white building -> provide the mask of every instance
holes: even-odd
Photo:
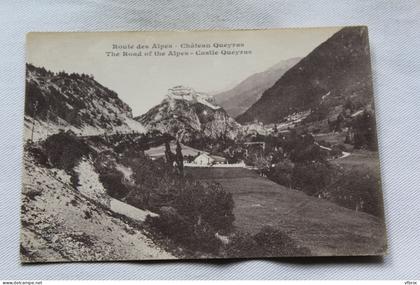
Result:
[[[207,153],[201,153],[203,154],[199,154],[193,161],[194,164],[199,165],[204,165],[209,166],[217,164],[225,164],[227,160],[224,157],[206,154]]]
[[[209,155],[204,153],[200,154],[193,160],[194,165],[195,164],[200,165],[211,165],[213,164],[215,160]]]

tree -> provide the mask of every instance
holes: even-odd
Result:
[[[354,131],[354,142],[355,148],[366,148],[370,150],[376,151],[377,149],[376,127],[374,114],[365,110],[362,115],[357,117],[352,123]]]
[[[350,98],[347,98],[347,99],[343,107],[345,112],[347,110],[348,110],[352,113],[355,109],[355,105]]]
[[[278,128],[277,124],[274,124],[273,131],[274,134],[278,134]]]
[[[176,145],[176,161],[179,173],[180,173],[182,176],[184,172],[183,171],[184,166],[183,163],[183,157],[181,145],[180,146],[179,140],[177,140]]]
[[[258,170],[260,174],[261,175],[266,175],[268,172],[270,168],[270,162],[265,157],[261,156],[260,156],[256,158],[254,164],[255,162],[255,168],[256,166]]]
[[[35,126],[35,117],[37,112],[38,106],[38,101],[35,101],[34,104],[33,110],[32,124],[31,137],[31,141],[33,141],[33,137]]]
[[[323,120],[328,117],[329,110],[328,106],[325,104],[320,104],[320,105],[312,110],[310,115],[308,116],[308,120],[303,120],[306,121],[319,121]]]
[[[298,163],[317,161],[325,161],[325,153],[319,146],[315,144],[315,141],[312,135],[306,134],[305,135],[297,136],[295,140],[291,140],[289,148],[291,148],[290,153],[290,159],[294,162],[300,162]]]
[[[291,188],[292,178],[293,169],[294,165],[291,161],[287,159],[284,159],[280,161],[271,169],[270,168],[269,179],[281,185],[287,186],[287,187]]]
[[[328,199],[344,207],[358,211],[362,211],[379,217],[383,217],[383,210],[382,205],[383,205],[380,181],[373,173],[367,173],[364,171],[357,169],[351,169],[353,170],[341,174],[335,182],[327,187],[326,192]]]
[[[169,140],[165,141],[165,156],[167,164],[172,165],[174,160],[174,155],[171,151],[169,141],[167,141]]]
[[[292,187],[295,189],[300,190],[311,196],[315,196],[321,193],[331,182],[333,177],[333,173],[332,168],[329,164],[320,162],[305,162],[296,164],[293,169],[292,178]]]

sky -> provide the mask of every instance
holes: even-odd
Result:
[[[61,71],[92,74],[99,83],[117,92],[120,98],[132,108],[134,116],[141,115],[163,100],[169,88],[178,85],[188,86],[200,92],[215,93],[231,88],[252,74],[263,71],[280,62],[295,57],[304,57],[341,28],[339,27],[325,28],[291,29],[224,31],[131,32],[61,33],[28,33],[27,38],[27,62],[40,66],[55,72]],[[247,54],[231,55],[221,55],[222,50],[238,52],[242,50],[252,52]],[[170,51],[191,53],[191,55],[177,57],[168,55]],[[210,48],[181,48],[193,44],[200,45],[209,44]],[[165,52],[165,56],[145,56],[145,52]],[[196,55],[196,52],[217,51],[219,55]],[[123,56],[123,52],[142,52],[142,56]],[[214,47],[220,45],[239,44],[244,45],[237,47]],[[153,44],[167,45],[164,49],[152,48]],[[108,52],[119,52],[120,56],[110,56]],[[113,49],[113,45],[119,45],[118,49]],[[131,45],[135,47],[127,49]]]

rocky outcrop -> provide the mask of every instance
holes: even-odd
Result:
[[[210,138],[217,138],[221,136],[225,136],[233,139],[238,133],[240,129],[240,125],[232,118],[228,115],[224,109],[216,105],[206,97],[200,95],[200,93],[187,89],[189,94],[177,94],[168,96],[158,105],[154,107],[143,115],[136,118],[139,122],[151,130],[157,130],[163,133],[167,133],[179,138],[185,143],[197,136],[204,136]],[[190,92],[195,96],[190,98]]]

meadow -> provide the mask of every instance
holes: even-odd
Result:
[[[337,205],[328,201],[309,196],[300,191],[293,190],[275,183],[250,170],[243,168],[225,168],[209,167],[207,168],[185,168],[186,173],[203,182],[215,181],[221,184],[224,189],[233,194],[235,219],[234,226],[237,231],[255,234],[264,226],[269,226],[284,231],[300,245],[309,248],[316,255],[332,255],[345,253],[352,255],[381,252],[385,246],[385,238],[381,220],[371,215],[361,212],[357,212]]]

